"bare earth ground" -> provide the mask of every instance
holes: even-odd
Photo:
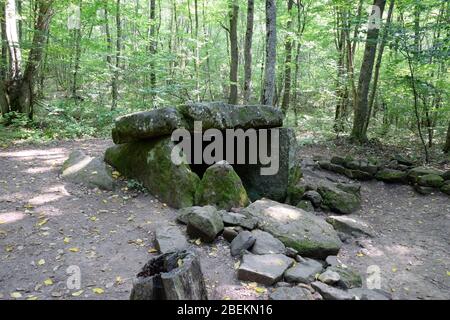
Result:
[[[11,299],[11,295],[27,299],[128,299],[134,275],[153,254],[153,231],[161,225],[173,223],[177,211],[164,205],[150,195],[128,190],[123,180],[113,193],[91,190],[63,181],[58,177],[61,164],[72,150],[81,149],[91,155],[101,157],[108,145],[113,144],[108,140],[89,140],[56,142],[43,146],[28,145],[11,147],[0,151],[0,299]],[[362,194],[363,206],[356,214],[370,223],[378,235],[371,240],[361,239],[344,244],[339,256],[341,262],[360,271],[364,279],[368,265],[377,265],[381,270],[382,288],[392,293],[395,299],[450,299],[450,199],[444,195],[436,194],[424,197],[417,194],[408,186],[386,185],[380,182],[363,183]],[[219,239],[212,245],[191,245],[201,256],[202,268],[206,278],[210,298],[223,299],[265,298],[265,294],[258,294],[252,287],[244,286],[236,279],[234,266],[238,259],[231,258],[226,241]],[[72,275],[66,271],[71,266],[81,270],[81,289],[68,289],[67,282]],[[322,147],[306,147],[301,152],[306,159],[314,154],[328,154]]]

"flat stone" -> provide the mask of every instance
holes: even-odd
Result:
[[[339,188],[334,184],[326,182],[322,182],[317,190],[321,195],[323,199],[322,203],[322,207],[325,207],[337,213],[342,214],[350,214],[354,212],[359,209],[361,204],[361,200],[359,196],[353,193],[347,192]]]
[[[281,254],[253,255],[255,254],[244,254],[240,266],[239,266],[237,275],[239,280],[259,283],[265,285],[272,285],[281,280],[284,273],[294,262],[294,260]]]
[[[185,237],[179,229],[178,227],[174,226],[164,226],[166,227],[158,228],[155,232],[156,247],[162,254],[166,253],[179,251],[187,249],[188,243]]]
[[[237,231],[235,227],[225,227],[223,232],[222,235],[224,238],[226,240],[231,243],[235,237],[239,234],[238,229]]]
[[[385,291],[378,289],[355,288],[354,288],[349,290],[348,291],[348,292],[359,300],[392,300],[392,295],[389,293]]]
[[[269,300],[314,300],[314,298],[310,291],[305,288],[297,287],[281,287],[276,289],[271,293],[269,295]]]
[[[335,273],[339,274],[340,278],[339,282],[339,286],[345,289],[357,288],[362,286],[362,278],[359,273],[347,267],[345,267],[341,265],[336,265],[338,266],[332,266],[327,268],[327,271],[335,272]]]
[[[209,207],[203,207],[202,210],[196,210],[189,215],[187,227],[187,232],[190,237],[195,238],[201,238],[205,242],[212,242],[223,229],[224,227],[222,219],[218,213],[214,210]]]
[[[253,246],[256,240],[256,239],[252,234],[252,233],[248,231],[244,231],[240,233],[232,240],[230,251],[231,249],[231,254],[232,256],[236,256],[240,255],[247,250]]]
[[[385,169],[380,170],[376,175],[376,179],[387,183],[403,183],[406,181],[407,173],[403,171],[385,168]]]
[[[339,274],[335,272],[330,270],[326,270],[325,272],[319,275],[318,280],[326,284],[331,285],[335,284],[335,283],[339,282],[340,278],[340,276]]]
[[[311,283],[311,286],[317,291],[318,291],[325,300],[354,300],[354,296],[346,291],[336,288],[330,286],[321,282],[317,281]]]
[[[326,223],[324,219],[313,214],[289,205],[279,203],[271,200],[263,199],[253,203],[244,210],[258,219],[258,225],[260,229],[269,233],[280,240],[286,246],[291,247],[298,251],[300,255],[308,257],[325,258],[329,255],[337,254],[342,244],[336,232],[330,224]]]
[[[366,236],[373,237],[374,233],[371,227],[365,222],[356,217],[344,216],[327,216],[326,221],[332,225],[337,231],[349,234],[349,235],[356,236],[364,235]]]
[[[270,233],[259,230],[253,230],[252,233],[256,240],[251,250],[253,254],[263,255],[266,254],[286,254],[286,248],[284,244],[279,240],[271,235]]]
[[[425,175],[418,177],[417,181],[420,186],[431,187],[435,188],[439,188],[444,184],[444,180],[441,176],[434,174],[429,174]]]
[[[419,177],[431,174],[441,176],[445,173],[443,171],[432,168],[426,167],[417,167],[412,169],[407,173],[407,177],[408,181],[409,182],[413,184],[418,182]]]
[[[286,248],[285,256],[286,254],[287,256],[295,259],[297,256],[298,255],[298,251],[292,248],[288,247],[289,248]]]
[[[309,283],[315,280],[316,275],[321,273],[323,269],[323,265],[319,262],[312,259],[303,259],[303,261],[297,264],[286,271],[285,276],[286,281],[294,283]]]
[[[251,230],[255,229],[257,226],[257,219],[256,219],[252,217],[248,217],[245,215],[239,213],[231,212],[226,212],[226,211],[222,213],[222,218],[225,226],[240,226],[246,229]]]

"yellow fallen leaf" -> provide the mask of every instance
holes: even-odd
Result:
[[[392,270],[392,272],[395,272],[393,273],[397,272],[397,268],[395,267],[393,267]]]
[[[224,300],[230,300],[232,299],[228,296],[224,296],[223,299]]]
[[[194,243],[199,246],[200,244],[201,246],[202,242],[200,238],[196,240],[195,241]]]
[[[237,261],[234,265],[234,269],[238,269],[240,266],[240,261]]]
[[[44,218],[46,219],[43,219],[37,223],[37,226],[41,226],[45,225],[48,221],[48,218]]]
[[[5,250],[8,252],[12,252],[13,251],[13,247],[11,246],[6,246]]]
[[[11,297],[17,299],[17,298],[21,298],[22,296],[23,295],[19,292],[12,292],[10,295]]]
[[[257,287],[254,289],[256,293],[262,294],[266,292],[266,289],[261,287]]]
[[[148,253],[156,253],[159,251],[155,248],[150,248],[148,251]]]
[[[6,223],[6,222],[0,219],[0,224],[2,224]]]
[[[23,207],[27,209],[31,209],[34,208],[33,205],[29,204],[25,204]]]
[[[38,300],[38,297],[33,295],[29,295],[31,296],[28,296],[26,300],[33,301],[34,300]]]
[[[360,252],[356,254],[356,256],[361,257],[365,256],[364,255],[364,254]]]
[[[447,271],[447,276],[450,276],[450,271]]]
[[[36,263],[40,266],[45,264],[45,259],[40,259],[40,260]]]
[[[65,237],[63,241],[66,245],[67,244],[70,242],[70,238],[66,237]]]
[[[177,262],[178,268],[179,268],[183,266],[183,260],[182,259],[178,259]]]
[[[94,216],[90,217],[90,220],[95,222],[96,220],[97,222],[98,218]]]
[[[80,291],[73,292],[71,295],[75,297],[77,297],[81,295],[84,291],[85,290],[78,290]]]
[[[44,283],[46,286],[54,285],[53,284],[53,283],[52,279],[49,278],[45,280]]]
[[[123,279],[119,276],[118,275],[115,279],[116,284],[119,285],[123,283]]]
[[[102,294],[104,293],[104,289],[100,288],[93,288],[92,291],[96,294]]]
[[[136,239],[135,243],[136,241],[136,244],[142,244],[143,242],[143,240],[141,239]]]
[[[72,252],[79,252],[79,248],[75,247],[71,248],[69,248],[69,251]]]

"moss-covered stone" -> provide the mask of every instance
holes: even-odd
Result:
[[[311,202],[312,201],[306,200],[302,200],[298,203],[297,203],[296,207],[304,210],[308,212],[313,212],[315,211],[314,207]]]
[[[108,149],[105,154],[105,161],[114,167],[125,176],[138,180],[154,195],[164,202],[175,208],[189,207],[194,205],[195,192],[200,181],[199,177],[191,171],[190,167],[186,164],[175,165],[171,159],[171,153],[174,145],[169,136],[168,138],[161,138],[150,141],[143,141],[124,144],[114,146]]]
[[[188,217],[187,231],[188,235],[192,238],[200,238],[206,242],[212,242],[216,238],[219,233],[223,231],[224,225],[222,219],[220,215],[214,207],[210,206],[205,206],[205,207],[194,209]]]
[[[407,173],[403,171],[391,169],[381,169],[376,175],[376,179],[387,183],[403,183],[406,181]]]
[[[355,212],[360,206],[361,199],[355,194],[344,191],[331,184],[323,184],[319,186],[317,191],[319,192],[323,199],[322,205],[326,207],[335,212],[343,214],[349,214]]]
[[[196,190],[196,205],[213,205],[217,207],[215,208],[229,210],[235,207],[246,207],[249,203],[249,198],[240,178],[236,173],[231,165],[224,161],[222,161],[214,165],[213,165],[206,170],[203,177]]]
[[[448,195],[450,195],[450,181],[447,181],[441,186],[440,191]]]
[[[421,186],[437,188],[439,188],[443,185],[444,181],[444,180],[441,176],[434,174],[429,174],[421,176],[418,179],[418,184]]]
[[[413,184],[418,183],[418,181],[419,177],[431,174],[440,176],[444,173],[443,172],[439,170],[427,167],[417,167],[410,170],[407,175],[408,182],[409,182]]]
[[[339,285],[341,285],[344,289],[348,289],[357,288],[362,286],[362,279],[360,275],[356,272],[348,268],[344,268],[343,266],[339,265],[337,266],[328,267],[327,270],[338,273],[340,277]]]

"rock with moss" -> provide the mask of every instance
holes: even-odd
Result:
[[[308,200],[302,200],[298,203],[297,203],[296,207],[306,211],[309,212],[314,212],[315,210],[313,204]]]
[[[127,143],[171,134],[175,130],[183,125],[183,120],[180,114],[173,108],[163,108],[150,111],[138,112],[122,116],[116,119],[112,133],[113,141],[117,144]]]
[[[417,184],[415,185],[414,186],[414,190],[418,193],[422,195],[429,195],[436,191],[436,189],[432,187],[422,186]]]
[[[265,199],[261,199],[253,203],[244,210],[258,219],[258,228],[271,234],[276,238],[283,242],[285,246],[295,249],[302,256],[325,259],[327,256],[336,254],[339,250],[342,244],[335,230],[323,219],[311,213],[292,206]]]
[[[410,170],[407,175],[407,179],[411,184],[415,184],[418,183],[419,177],[427,175],[436,175],[440,176],[445,172],[443,172],[439,170],[427,167],[417,167]]]
[[[91,157],[79,150],[71,152],[68,159],[63,164],[61,172],[61,177],[65,180],[84,185],[90,188],[99,188],[105,190],[113,190],[114,186],[114,181],[110,171],[103,162],[96,158]]]
[[[337,213],[344,214],[350,214],[356,211],[360,207],[361,203],[360,197],[355,194],[344,191],[338,188],[334,184],[328,183],[322,183],[317,190],[323,198],[322,206],[331,210]]]
[[[345,289],[349,289],[361,287],[362,285],[362,279],[360,274],[353,270],[349,268],[342,265],[338,265],[336,266],[332,266],[327,268],[327,271],[335,272],[335,273],[339,274],[340,278],[338,285]]]
[[[446,180],[448,181],[444,181],[446,182],[441,186],[440,191],[448,195],[450,195],[450,180]]]
[[[188,129],[193,130],[194,121],[201,121],[203,130],[214,128],[219,130],[240,128],[244,129],[255,128],[267,128],[282,127],[284,117],[281,110],[270,106],[260,105],[232,105],[221,102],[212,102],[210,103],[187,103],[177,108],[187,123]]]
[[[205,242],[211,242],[224,230],[224,225],[222,219],[220,215],[214,207],[210,206],[206,206],[199,210],[196,210],[188,216],[187,233],[192,238],[199,238]]]
[[[149,141],[142,141],[118,145],[108,148],[105,154],[105,161],[114,167],[122,174],[127,177],[136,179],[144,185],[149,191],[163,202],[173,207],[178,208],[189,207],[194,205],[195,192],[200,182],[199,177],[193,172],[187,164],[173,164],[171,157],[171,152],[174,146],[169,136]]]
[[[420,186],[431,187],[435,188],[439,188],[444,184],[444,180],[441,176],[434,174],[428,174],[426,175],[420,176],[417,181]]]
[[[449,181],[450,181],[450,170],[445,171],[442,175],[441,175],[444,180]]]
[[[379,171],[376,176],[376,179],[387,183],[403,183],[406,181],[407,173],[403,171],[385,168]]]
[[[332,225],[338,232],[342,232],[354,236],[360,236],[362,235],[372,237],[374,233],[371,227],[364,221],[360,219],[355,217],[345,216],[327,216],[326,221]]]
[[[236,173],[231,165],[225,161],[220,161],[220,162],[209,167],[205,172],[201,181],[198,186],[196,193],[196,205],[212,205],[219,209],[231,210],[231,208],[246,207],[249,203],[249,198],[240,178]]]

